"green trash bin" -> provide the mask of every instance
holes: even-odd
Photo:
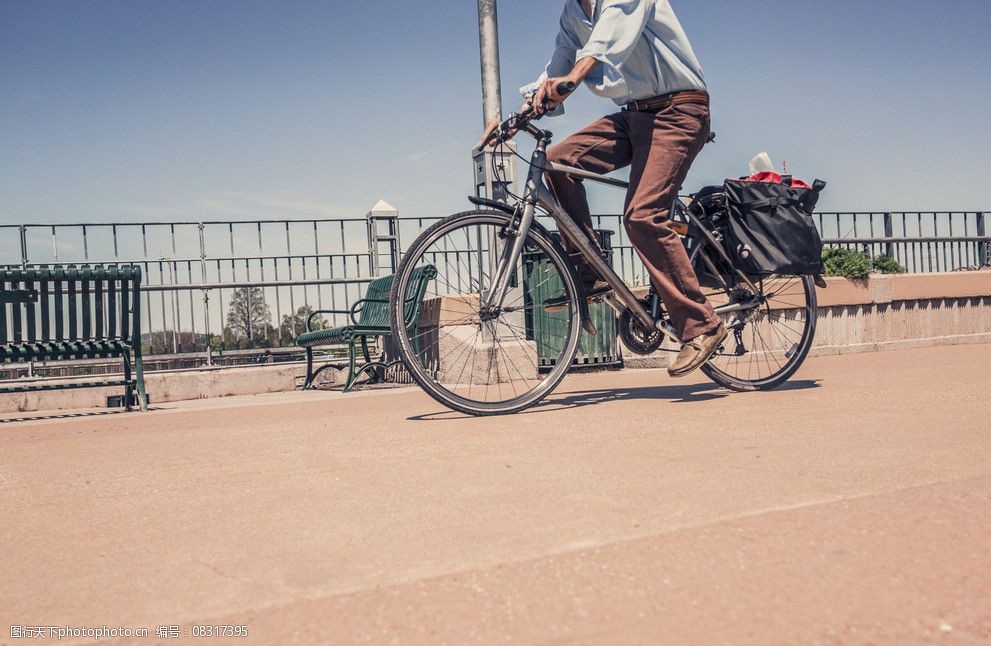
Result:
[[[618,335],[617,322],[614,311],[606,303],[592,303],[588,310],[597,331],[596,335],[589,335],[583,329],[580,333],[578,351],[573,365],[602,367],[622,365],[622,358]],[[536,342],[539,365],[541,369],[550,369],[559,355],[559,341],[567,332],[566,313],[549,313],[539,307],[527,308],[528,314],[526,324],[528,336]],[[563,287],[557,276],[547,277],[547,259],[537,249],[527,253],[524,262],[524,288],[528,303],[540,303],[563,292]],[[595,230],[608,262],[612,266],[612,255],[611,238],[615,232],[606,230]],[[556,238],[560,240],[558,233],[551,233]]]

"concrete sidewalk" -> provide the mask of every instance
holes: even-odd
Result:
[[[309,392],[173,404],[154,412],[16,421],[0,426],[0,643],[9,643],[10,626],[145,626],[154,638],[157,626],[178,625],[191,642],[194,624],[248,625],[248,638],[210,640],[214,643],[488,642],[681,643],[899,643],[937,640],[963,644],[991,642],[991,378],[991,346],[963,346],[812,358],[787,390],[732,395],[698,376],[674,383],[661,370],[572,375],[544,405],[514,417],[473,419],[446,411],[414,388],[342,394]]]

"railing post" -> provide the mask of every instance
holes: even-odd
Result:
[[[21,264],[22,268],[26,268],[28,263],[27,245],[26,238],[26,225],[21,224],[19,228],[21,258]]]
[[[978,243],[978,262],[979,266],[984,267],[991,266],[991,241],[984,240]],[[985,213],[979,212],[977,215],[977,235],[982,237],[987,235],[986,228]]]
[[[383,200],[379,200],[366,215],[367,221],[370,271],[372,277],[379,277],[381,273],[380,245],[384,242],[388,243],[389,247],[388,253],[391,264],[391,271],[395,272],[398,267],[399,249],[398,210]],[[383,235],[379,229],[379,221],[385,221],[388,226],[388,232]]]
[[[392,265],[392,272],[398,271],[399,260],[401,249],[401,243],[398,217],[389,219],[390,243],[390,253]]]
[[[869,243],[863,243],[863,252],[868,258],[870,262],[870,267],[869,271],[873,274],[879,272],[874,263],[875,258],[874,253],[873,244]]]
[[[26,226],[22,224],[19,227],[20,246],[21,254],[21,265],[22,269],[26,269],[28,264],[27,246],[26,237]],[[28,367],[28,377],[32,378],[36,376],[35,367],[35,361],[32,357],[29,362]],[[20,316],[18,315],[16,309],[14,311],[15,315]]]
[[[376,230],[377,224],[371,212],[366,215],[367,239],[367,245],[369,257],[369,272],[372,277],[379,277],[378,248]]]
[[[210,344],[212,340],[212,335],[210,329],[209,306],[209,291],[203,288],[202,292],[204,311],[204,336],[206,344],[206,366],[212,366],[212,354]],[[198,229],[201,270],[201,280],[202,284],[207,284],[205,242],[205,226],[202,222],[197,223]]]
[[[890,212],[886,212],[883,217],[884,231],[884,237],[889,239],[894,237],[893,234],[893,224],[892,217]],[[889,257],[893,257],[893,243],[889,241],[885,243],[885,255]]]

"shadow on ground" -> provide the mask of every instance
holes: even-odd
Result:
[[[537,414],[590,406],[608,401],[649,400],[663,400],[674,403],[699,403],[731,396],[741,396],[747,393],[735,393],[715,384],[688,384],[688,385],[603,389],[555,393],[533,407],[518,414],[523,415]],[[409,421],[436,421],[466,418],[470,416],[454,411],[443,411],[408,417]],[[819,388],[821,384],[816,380],[797,380],[785,384],[774,391],[778,392]]]
[[[11,424],[21,422],[28,422],[50,420],[81,418],[115,415],[129,413],[122,409],[120,410],[94,411],[53,413],[10,418],[0,418],[0,424]],[[136,408],[132,413],[141,414]]]

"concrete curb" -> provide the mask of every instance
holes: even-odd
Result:
[[[152,404],[166,402],[292,391],[300,387],[305,375],[305,363],[288,363],[274,366],[256,366],[202,370],[171,371],[147,373],[145,377],[147,391]],[[6,413],[42,410],[62,410],[106,407],[106,397],[123,394],[123,387],[100,387],[94,388],[33,392],[0,395],[0,413]],[[319,376],[326,379],[320,386],[333,386],[339,382],[339,371],[330,367]],[[60,379],[40,379],[35,381],[57,383]]]

